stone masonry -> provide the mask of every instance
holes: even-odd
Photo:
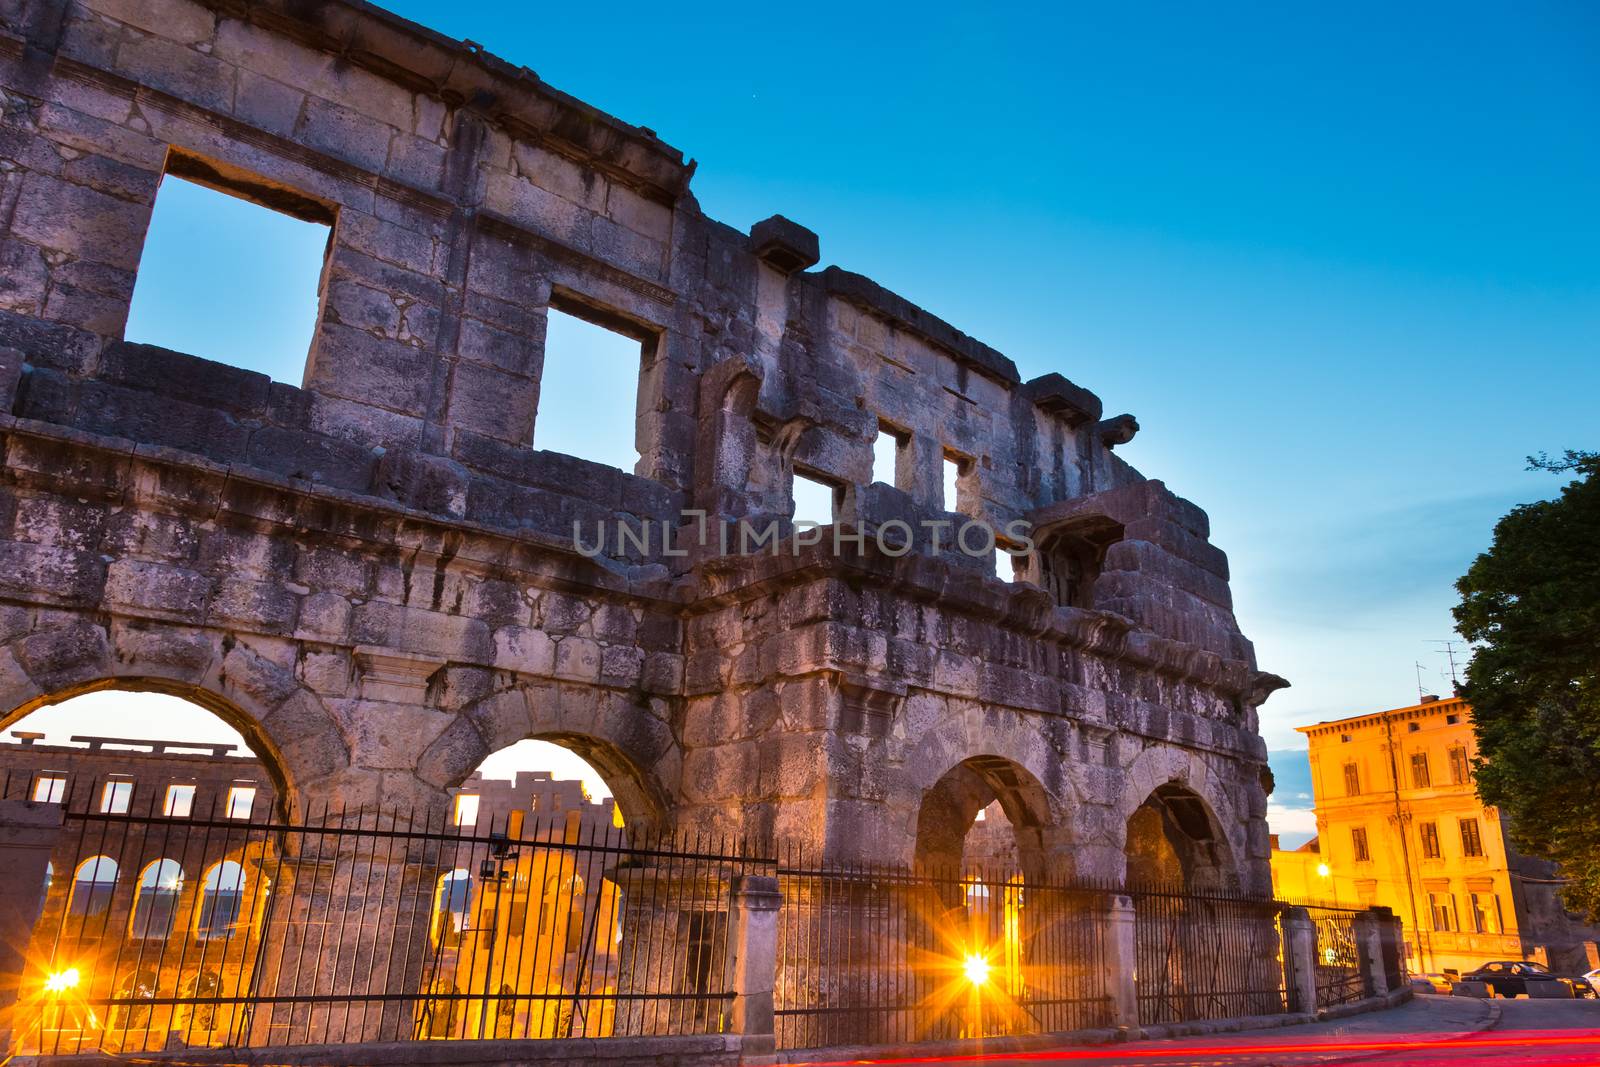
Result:
[[[1224,878],[1267,891],[1266,762],[1256,708],[1283,680],[1260,672],[1231,611],[1227,564],[1200,510],[1117,457],[1138,426],[1057,373],[1022,382],[1011,360],[866,278],[819,262],[817,235],[777,215],[743,233],[703,216],[689,187],[694,166],[658,138],[554,90],[532,73],[355,0],[0,0],[0,726],[46,703],[101,687],[165,690],[199,702],[240,729],[270,769],[289,814],[333,796],[349,807],[442,805],[487,754],[528,736],[566,743],[606,774],[631,827],[689,827],[800,840],[836,859],[951,860],[976,812],[998,799],[1025,863],[1116,880],[1134,858],[1163,875]],[[226,365],[227,351],[184,354],[125,342],[123,329],[159,182],[170,173],[330,227],[315,337],[298,387]],[[574,313],[639,341],[637,469],[624,472],[536,448],[547,308]],[[864,533],[898,521],[916,533],[911,552],[824,544],[745,553],[700,544],[699,523],[788,521],[796,472],[834,487],[837,529]],[[1038,547],[1010,582],[920,524],[944,519],[1028,530]],[[882,430],[900,442],[894,486],[872,481],[873,443]],[[634,534],[590,559],[572,536],[621,522]],[[960,471],[952,514],[940,489],[945,460]]]

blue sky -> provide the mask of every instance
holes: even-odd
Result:
[[[777,211],[818,231],[825,263],[864,273],[1012,356],[1026,377],[1056,369],[1139,418],[1144,430],[1121,454],[1211,513],[1214,541],[1231,554],[1238,614],[1265,667],[1294,681],[1264,708],[1263,730],[1274,750],[1302,746],[1293,725],[1414,700],[1418,660],[1430,691],[1446,685],[1431,640],[1451,637],[1452,585],[1510,505],[1556,491],[1556,477],[1523,471],[1529,452],[1597,446],[1600,319],[1600,125],[1600,9],[1577,4],[1071,5],[1031,8],[720,5],[667,16],[657,4],[608,7],[603,28],[589,7],[404,2],[393,9],[452,37],[472,39],[561,89],[659,134],[700,162],[692,188],[709,214],[741,228]]]

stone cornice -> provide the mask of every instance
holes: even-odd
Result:
[[[225,15],[250,21],[366,68],[415,91],[424,92],[483,114],[515,137],[534,142],[636,188],[668,206],[686,195],[694,166],[647,128],[630,125],[543,82],[531,69],[511,65],[472,42],[457,41],[361,0],[322,0],[310,4],[287,0],[201,0],[205,5]]]
[[[1282,680],[1259,671],[1249,662],[1228,659],[1190,644],[1161,637],[1114,613],[1056,606],[1042,589],[987,577],[960,565],[916,553],[894,558],[879,552],[869,537],[861,554],[833,555],[828,545],[806,546],[798,555],[714,557],[699,564],[692,575],[678,582],[677,593],[688,616],[760,598],[803,581],[834,577],[895,589],[898,595],[938,603],[942,608],[993,621],[997,625],[1047,642],[1152,671],[1244,699],[1279,687]]]

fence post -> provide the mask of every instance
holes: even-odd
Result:
[[[1317,1011],[1316,970],[1316,928],[1306,907],[1291,906],[1284,910],[1281,921],[1283,945],[1284,974],[1290,1011],[1313,1014]]]
[[[1356,943],[1359,965],[1367,996],[1384,996],[1389,992],[1381,934],[1383,923],[1377,913],[1371,910],[1365,910],[1353,916],[1352,925]]]
[[[1113,1023],[1118,1027],[1133,1028],[1139,1025],[1136,980],[1136,914],[1132,897],[1115,893],[1110,898],[1106,919],[1104,950],[1104,977],[1107,995],[1111,1001]]]
[[[18,800],[0,800],[0,1052],[11,1051],[13,1020],[26,967],[26,954],[34,927],[42,911],[46,895],[46,875],[51,854],[61,832],[63,814],[61,805]]]
[[[729,1032],[741,1036],[741,1062],[745,1064],[771,1064],[775,1059],[774,994],[778,921],[781,898],[777,878],[772,876],[741,875],[734,878],[731,885],[728,960],[729,988],[733,995]]]

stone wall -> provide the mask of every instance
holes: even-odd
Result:
[[[12,719],[43,703],[107,682],[196,698],[236,725],[285,779],[290,806],[334,795],[350,805],[439,803],[490,752],[529,735],[565,742],[606,774],[631,825],[685,823],[809,839],[837,857],[914,858],[921,805],[959,767],[972,779],[951,811],[1000,799],[1011,822],[1028,827],[1041,861],[1118,878],[1128,818],[1162,785],[1181,783],[1209,812],[1205,839],[1247,886],[1268,888],[1264,760],[1254,709],[1282,680],[1260,673],[1232,615],[1225,556],[1208,543],[1206,515],[1116,456],[1138,425],[1057,373],[1023,382],[1009,359],[864,277],[817,263],[817,236],[776,215],[743,234],[703,216],[688,188],[694,166],[649,131],[613,119],[481,51],[362,4],[240,0],[0,0],[0,435],[0,712]],[[122,338],[145,233],[162,175],[185,177],[331,227],[315,335],[300,386]],[[537,411],[547,309],[574,312],[639,340],[637,469],[626,472],[538,449]],[[835,486],[839,528],[867,532],[898,519],[917,529],[915,550],[728,555],[696,543],[695,508],[715,521],[787,519],[796,472]],[[935,549],[922,520],[1031,521],[1037,539],[1077,545],[1070,599],[1038,556],[1009,584],[987,560]],[[573,548],[573,523],[675,531],[588,557]],[[883,427],[902,440],[894,485],[872,482],[872,442]],[[941,490],[945,459],[960,465],[954,515]]]

